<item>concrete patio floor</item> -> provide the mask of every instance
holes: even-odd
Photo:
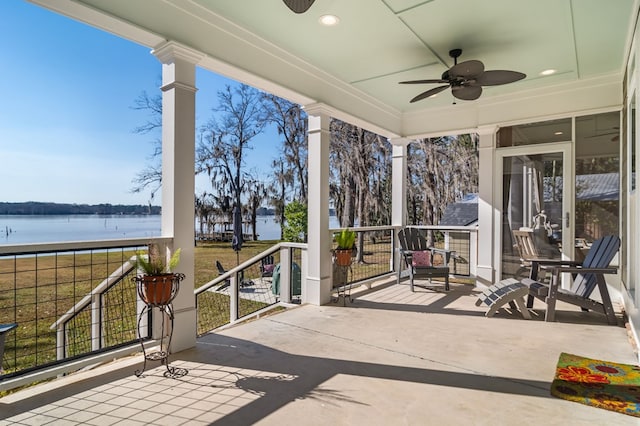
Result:
[[[621,319],[618,327],[606,325],[605,316],[582,312],[567,305],[558,305],[557,323],[545,323],[539,315],[527,321],[517,313],[500,312],[495,318],[484,318],[485,307],[475,307],[476,293],[472,286],[453,283],[448,293],[419,288],[412,294],[407,285],[380,285],[372,291],[357,293],[353,303],[298,307],[201,337],[195,348],[172,355],[171,365],[189,370],[188,375],[177,379],[163,377],[164,367],[154,362],[142,378],[134,377],[134,371],[142,365],[140,355],[28,389],[0,399],[0,424],[182,425],[214,424],[229,425],[489,425],[502,424],[593,425],[638,425],[636,418],[550,397],[549,389],[561,351],[610,361],[638,364]],[[536,301],[536,313],[543,315],[543,305]]]

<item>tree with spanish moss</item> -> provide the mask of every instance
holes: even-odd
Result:
[[[266,120],[261,103],[261,92],[246,85],[242,85],[232,88],[228,84],[225,89],[218,92],[218,106],[213,109],[214,115],[201,130],[201,137],[196,149],[196,172],[201,173],[206,173],[214,187],[218,187],[221,193],[226,192],[232,196],[234,207],[242,208],[242,196],[247,191],[248,175],[243,169],[246,151],[252,149],[251,141],[262,132],[266,124]]]
[[[286,169],[288,174],[281,179],[287,184],[291,192],[291,198],[299,200],[302,204],[307,204],[308,190],[307,162],[308,158],[307,139],[307,116],[301,106],[279,97],[265,93],[262,97],[262,103],[266,116],[267,122],[276,126],[278,135],[282,137],[282,146],[279,159],[283,164],[282,169]]]
[[[380,224],[385,217],[390,221],[388,209],[381,204],[381,200],[390,200],[390,179],[391,147],[388,141],[381,136],[345,122],[333,119],[331,123],[331,172],[330,195],[336,209],[341,227],[352,227],[356,222],[361,226]],[[358,233],[357,250],[358,254],[356,261],[363,262],[364,233]]]
[[[408,203],[409,223],[415,224],[432,225],[438,224],[447,205],[463,198],[465,194],[478,192],[478,163],[477,140],[476,135],[465,135],[418,139],[408,147]]]

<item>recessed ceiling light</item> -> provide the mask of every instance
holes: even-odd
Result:
[[[548,76],[556,73],[558,71],[554,69],[547,69],[540,72],[541,77],[542,76]]]
[[[340,20],[337,16],[328,14],[329,15],[322,15],[319,19],[320,24],[324,25],[325,26],[337,26]]]
[[[563,135],[563,132],[561,131],[557,131],[553,134],[556,135]]]

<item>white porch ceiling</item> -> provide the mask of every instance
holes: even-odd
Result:
[[[459,128],[495,121],[496,105],[513,101],[509,108],[517,108],[519,100],[585,86],[618,86],[616,99],[621,99],[622,81],[632,32],[636,22],[637,0],[325,0],[317,0],[306,13],[299,15],[290,11],[281,0],[74,0],[33,0],[38,3],[154,48],[165,40],[174,41],[205,54],[201,66],[304,104],[319,102],[327,104],[349,117],[372,124],[388,135],[408,135],[438,130],[437,119],[459,113]],[[454,63],[447,52],[454,48],[464,49],[460,61],[475,59],[483,61],[487,69],[507,69],[527,73],[527,79],[512,84],[486,88],[478,101],[455,101],[448,89],[437,97],[410,104],[413,96],[436,85],[399,85],[398,81],[438,77]],[[336,27],[323,27],[317,19],[324,14],[336,14],[341,21]],[[555,68],[556,74],[544,77],[539,72]]]

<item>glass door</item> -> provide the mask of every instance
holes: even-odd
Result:
[[[571,143],[553,143],[501,149],[497,150],[497,181],[502,182],[498,196],[502,200],[499,218],[499,254],[501,267],[499,273],[502,279],[514,277],[523,278],[529,275],[531,258],[572,259],[574,245],[572,235],[573,218],[570,213],[573,202],[571,167]]]

